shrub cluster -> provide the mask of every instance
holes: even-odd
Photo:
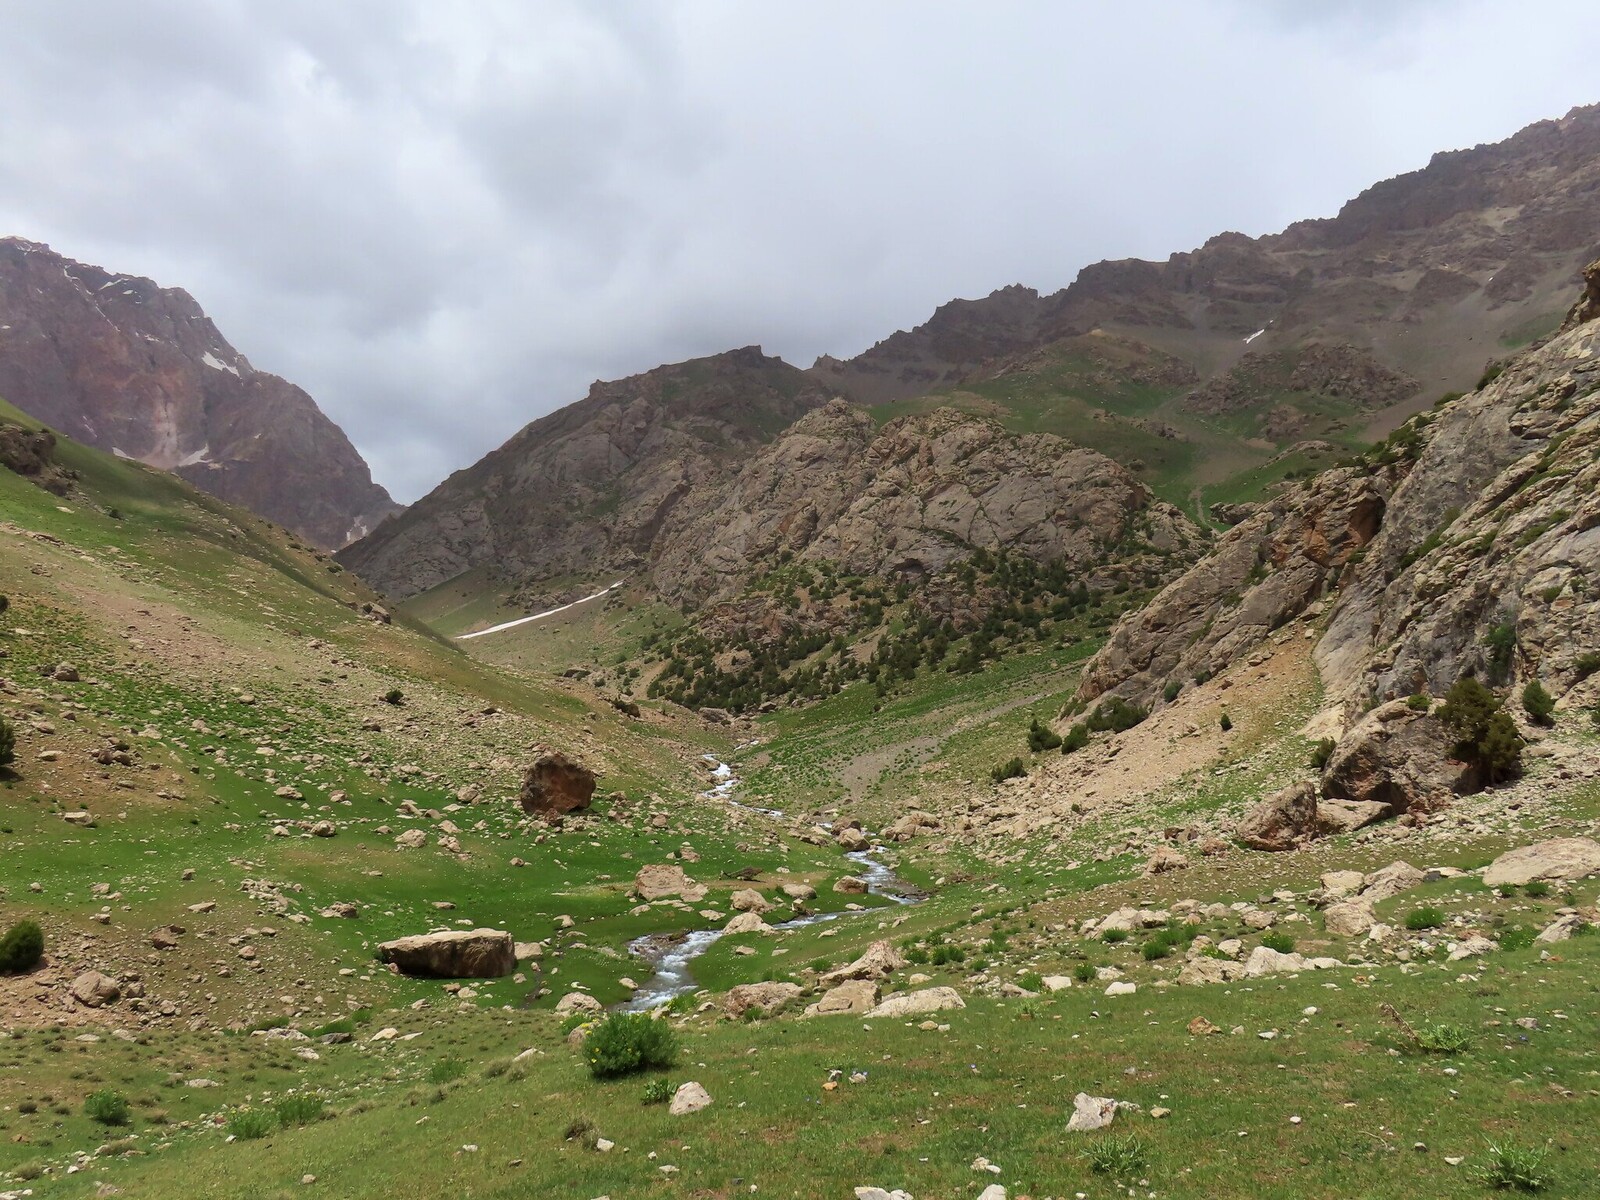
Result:
[[[672,1066],[678,1049],[676,1032],[665,1022],[641,1013],[613,1013],[596,1025],[584,1042],[584,1054],[591,1073],[596,1078],[617,1077],[649,1069],[663,1069]]]
[[[1455,734],[1453,753],[1463,761],[1473,764],[1482,771],[1487,782],[1494,783],[1513,777],[1520,770],[1523,742],[1510,715],[1502,708],[1500,700],[1486,687],[1470,676],[1464,676],[1451,686],[1439,715]]]
[[[43,931],[37,921],[25,919],[13,925],[0,940],[0,974],[19,974],[32,970],[42,960],[44,949]]]

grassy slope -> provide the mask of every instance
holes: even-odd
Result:
[[[360,598],[352,583],[248,521],[246,555],[215,541],[206,502],[135,466],[110,464],[128,480],[122,523],[0,475],[0,502],[12,519],[103,557],[120,545],[126,570],[47,543],[0,539],[0,589],[14,596],[7,671],[26,690],[34,663],[70,658],[105,686],[47,685],[0,701],[65,730],[65,711],[164,764],[149,785],[110,790],[75,758],[58,775],[32,757],[48,739],[29,728],[5,805],[5,862],[26,860],[39,897],[8,869],[0,918],[38,911],[75,967],[117,950],[146,965],[152,995],[181,996],[186,1017],[220,995],[213,1017],[288,1018],[307,1030],[360,1005],[356,1042],[296,1058],[298,1043],[137,1021],[118,1009],[137,1041],[26,1022],[1,1044],[0,1170],[52,1168],[31,1183],[38,1197],[91,1196],[102,1179],[132,1197],[293,1195],[311,1173],[321,1194],[344,1196],[749,1195],[832,1197],[874,1181],[922,1196],[968,1194],[991,1180],[968,1165],[983,1154],[1015,1195],[1127,1194],[1091,1171],[1064,1124],[1079,1089],[1141,1105],[1118,1120],[1147,1143],[1140,1195],[1221,1197],[1476,1196],[1485,1136],[1552,1145],[1560,1195],[1584,1195],[1598,1163],[1581,1131],[1595,1122],[1600,938],[1495,952],[1479,966],[1443,962],[1444,937],[1366,968],[1200,989],[1168,988],[1177,960],[1145,962],[1140,935],[1116,947],[1073,936],[1077,923],[1123,904],[1258,900],[1285,886],[1302,898],[1277,904],[1281,923],[1308,953],[1359,953],[1327,935],[1303,897],[1322,869],[1378,867],[1399,853],[1422,864],[1479,867],[1515,839],[1511,830],[1421,832],[1403,849],[1341,837],[1303,855],[1195,857],[1189,871],[1143,880],[1120,831],[1228,813],[1300,768],[1308,743],[1295,731],[1317,697],[1254,720],[1231,690],[1238,730],[1217,761],[1185,773],[1138,811],[1115,806],[999,847],[948,834],[893,851],[901,876],[932,893],[920,906],[872,911],[774,938],[724,939],[696,968],[711,987],[849,961],[875,937],[890,936],[918,955],[951,946],[965,961],[913,967],[964,992],[968,1008],[936,1017],[947,1029],[855,1018],[729,1023],[711,1012],[675,1018],[687,1048],[671,1080],[699,1079],[717,1100],[709,1112],[681,1119],[639,1102],[640,1080],[589,1081],[546,1006],[521,1007],[537,980],[490,984],[472,1002],[371,970],[368,947],[376,937],[458,919],[553,939],[554,995],[576,977],[609,1000],[634,964],[609,956],[631,934],[698,923],[669,907],[632,917],[620,882],[685,839],[703,856],[690,872],[723,890],[722,872],[744,864],[815,881],[828,908],[840,859],[756,815],[692,802],[695,756],[734,740],[648,709],[645,723],[626,722],[549,678],[571,656],[604,658],[632,637],[625,608],[531,630],[501,652],[526,656],[534,675],[496,670],[416,631],[374,627],[336,600]],[[1049,716],[1069,690],[1084,645],[1023,653],[978,676],[925,675],[879,704],[868,687],[764,719],[739,762],[748,798],[798,814],[837,805],[877,822],[926,795],[952,820],[965,795],[992,802],[986,766],[1019,751],[1030,715]],[[656,792],[673,828],[604,821],[536,843],[505,813],[514,774],[488,765],[535,737],[579,742],[631,793]],[[1496,897],[1469,880],[1426,885],[1379,908],[1394,923],[1426,901],[1446,911],[1449,935],[1542,926],[1562,902],[1595,903],[1595,880],[1570,895]],[[397,798],[443,805],[461,782],[485,783],[492,800],[453,814],[470,857],[394,850],[370,828],[422,824],[396,814]],[[246,986],[229,939],[263,920],[236,889],[243,875],[299,882],[303,925],[271,917],[277,937],[252,936],[266,975]],[[222,1120],[295,1091],[321,1096],[337,1118],[229,1145]],[[1107,999],[1098,985],[1025,1001],[984,996],[982,984],[1113,966],[1140,983],[1138,996]],[[1383,1002],[1472,1031],[1472,1047],[1452,1058],[1417,1055],[1377,1010]],[[176,671],[139,613],[167,605],[196,630],[181,646],[234,648],[219,670]],[[1517,819],[1543,835],[1593,826],[1600,795],[1548,780],[1548,798]],[[145,931],[179,920],[203,949],[176,971],[142,947]],[[81,1114],[83,1096],[107,1085],[134,1099],[132,1127],[102,1131]],[[271,838],[271,816],[317,817],[325,805],[345,826],[334,839]],[[66,1162],[122,1132],[137,1156],[106,1155],[69,1177]],[[94,879],[120,890],[109,929],[91,925]],[[563,1136],[578,1117],[618,1145],[607,1155]],[[78,832],[54,814],[87,798],[101,825]],[[355,922],[314,916],[321,904],[349,898],[365,905]],[[1202,933],[1260,941],[1232,916],[1207,920]],[[1572,716],[1556,735],[1592,753],[1600,740]],[[1197,1039],[1185,1029],[1198,1014],[1237,1034]],[[867,1082],[822,1088],[831,1069],[866,1071]],[[412,698],[398,711],[374,699],[392,681]],[[271,779],[251,754],[265,740],[278,748]],[[368,1041],[386,1023],[415,1040]],[[303,803],[273,795],[285,779],[306,794]],[[216,898],[217,914],[189,915],[186,904]],[[334,786],[349,788],[351,808],[327,804]],[[362,715],[379,716],[383,732],[357,731]],[[479,720],[485,696],[508,712]],[[312,636],[337,653],[310,655]]]
[[[1220,419],[1188,411],[1179,403],[1190,387],[1107,381],[1105,357],[1140,359],[1127,342],[1108,338],[1100,347],[1081,337],[1050,346],[1024,369],[953,391],[875,406],[871,412],[881,421],[945,406],[990,416],[1019,433],[1051,432],[1133,466],[1156,494],[1202,519],[1211,502],[1255,499],[1291,472],[1309,465],[1301,456],[1276,462],[1280,451],[1292,442],[1321,438],[1349,448],[1359,447],[1361,435],[1340,404],[1289,392]],[[1287,442],[1275,443],[1260,438],[1260,421],[1265,412],[1281,403],[1306,414],[1308,426]],[[1179,433],[1179,438],[1162,437],[1157,430],[1164,426]]]

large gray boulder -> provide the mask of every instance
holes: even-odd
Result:
[[[802,990],[798,985],[790,982],[759,982],[735,986],[727,994],[724,1001],[724,1010],[729,1017],[736,1019],[744,1017],[747,1012],[756,1011],[765,1016],[775,1016],[800,995]]]
[[[891,996],[865,1014],[870,1017],[902,1017],[965,1007],[964,1002],[953,988],[942,986]]]
[[[1325,799],[1379,805],[1391,814],[1438,809],[1455,796],[1477,790],[1483,784],[1476,769],[1448,756],[1455,737],[1447,725],[1433,713],[1411,708],[1408,702],[1398,700],[1383,704],[1364,715],[1337,745],[1325,767],[1320,787]]]
[[[1485,870],[1483,879],[1486,886],[1521,885],[1536,881],[1554,882],[1576,880],[1600,872],[1600,843],[1590,838],[1575,837],[1553,839],[1507,852],[1496,859]]]
[[[1268,851],[1288,851],[1313,838],[1317,829],[1317,810],[1316,787],[1307,781],[1281,790],[1258,804],[1241,820],[1235,834],[1243,844],[1253,849]]]
[[[404,974],[432,978],[495,978],[511,974],[516,968],[515,943],[510,933],[484,928],[467,931],[451,931],[409,936],[382,943],[378,948],[382,961],[393,964]]]

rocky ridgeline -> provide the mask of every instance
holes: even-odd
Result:
[[[1502,684],[1538,679],[1562,703],[1575,708],[1600,698],[1600,678],[1583,656],[1600,643],[1600,357],[1600,326],[1580,304],[1567,329],[1491,373],[1478,390],[1414,419],[1359,465],[1326,472],[1283,496],[1247,511],[1211,552],[1142,610],[1126,618],[1086,670],[1078,695],[1087,702],[1109,693],[1156,706],[1170,685],[1208,676],[1255,651],[1279,627],[1302,616],[1322,620],[1314,653],[1331,699],[1351,716],[1373,702],[1425,692],[1441,696],[1464,673]],[[1598,263],[1589,269],[1590,289],[1600,277]]]
[[[1180,511],[1160,501],[1126,469],[1105,456],[1051,435],[1012,436],[992,421],[947,410],[894,420],[878,430],[868,413],[836,399],[798,422],[744,467],[715,505],[664,537],[651,572],[658,589],[673,599],[700,603],[730,598],[755,576],[789,557],[835,564],[843,574],[923,582],[966,560],[975,550],[1006,551],[1040,562],[1065,562],[1080,578],[1109,580],[1120,571],[1158,559],[1158,570],[1194,557],[1202,543],[1201,533]]]

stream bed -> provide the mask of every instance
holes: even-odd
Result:
[[[697,988],[691,964],[725,935],[722,929],[692,931],[681,935],[647,934],[629,943],[629,953],[653,967],[653,973],[629,1000],[618,1006],[622,1011],[649,1011]],[[898,905],[913,905],[925,898],[908,888],[888,865],[875,858],[873,849],[847,853],[845,857],[858,865],[857,876],[865,882],[868,894],[888,899]],[[730,798],[739,783],[730,766],[706,755],[714,765],[712,774],[717,786],[702,796],[724,799],[727,803],[781,819],[785,815],[779,810],[744,805]],[[810,914],[771,926],[775,930],[795,929],[860,914],[842,912]]]

